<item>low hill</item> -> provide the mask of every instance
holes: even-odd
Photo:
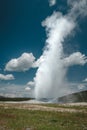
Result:
[[[17,102],[20,101],[18,102],[23,101],[31,100],[33,98],[29,98],[23,97],[24,98],[20,97],[16,97],[14,98],[8,97],[0,96],[0,101],[14,101],[12,102],[17,101]]]
[[[80,92],[79,92],[71,94],[61,97],[58,98],[58,102],[61,103],[67,103],[80,102],[87,102],[87,91],[82,91]]]
[[[46,98],[40,99],[40,101],[52,103],[72,103],[83,102],[87,102],[87,91],[83,91],[75,93],[74,93],[67,95],[54,99],[44,99]],[[17,102],[24,101],[29,101],[30,100],[31,101],[35,99],[32,98],[25,98],[27,97],[20,98],[22,97],[18,98],[17,97],[13,98],[0,96],[0,101],[14,101],[12,102],[17,101]]]

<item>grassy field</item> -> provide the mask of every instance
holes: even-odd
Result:
[[[78,110],[82,110],[87,111],[87,105],[75,105],[63,104],[42,104],[42,106],[53,107],[57,108],[61,108],[61,107],[66,109],[66,108]],[[40,105],[40,104],[39,103],[39,105]]]
[[[5,103],[3,106],[0,106],[0,130],[87,130],[87,113],[86,109],[82,112],[66,112],[50,111],[34,110],[23,109],[17,108],[14,107],[15,105],[12,105],[13,107],[9,106],[10,107],[4,107]],[[82,106],[81,109],[82,111]],[[69,109],[71,109],[70,107]],[[60,109],[60,106],[59,107]],[[77,108],[76,109],[77,111]],[[79,109],[80,111],[80,108]]]

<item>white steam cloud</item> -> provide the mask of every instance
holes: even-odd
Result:
[[[76,22],[79,17],[82,17],[87,15],[87,0],[78,0],[77,2],[75,1],[71,2],[70,0],[68,2],[71,7],[71,8],[67,14],[65,15],[59,12],[54,12],[51,16],[47,17],[45,21],[42,22],[42,26],[45,27],[46,27],[46,31],[47,35],[46,45],[42,55],[38,61],[37,63],[39,63],[39,67],[37,71],[36,76],[34,79],[35,85],[35,96],[37,99],[42,98],[48,98],[52,97],[53,98],[66,94],[68,89],[67,88],[68,84],[67,83],[66,75],[68,67],[72,65],[83,65],[87,62],[86,57],[87,56],[83,55],[79,52],[74,53],[72,54],[68,57],[64,58],[63,45],[65,38],[67,38],[75,28],[77,24],[77,22]]]
[[[69,13],[70,16],[74,18],[72,19],[75,19],[79,17],[83,17],[87,16],[87,10],[86,12],[87,8],[87,0],[75,0],[71,1],[73,0],[68,0],[68,5],[71,6],[71,11]]]

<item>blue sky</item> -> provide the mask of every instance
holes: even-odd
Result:
[[[65,3],[65,0],[57,0],[57,2],[54,6],[50,7],[49,4],[48,0],[31,0],[33,1],[25,0],[13,0],[15,1],[9,0],[2,0],[4,1],[0,1],[0,72],[1,76],[0,83],[0,95],[12,96],[12,94],[18,96],[20,92],[20,96],[30,96],[28,92],[24,89],[28,86],[25,85],[34,78],[37,68],[29,68],[25,71],[20,71],[22,70],[17,71],[13,71],[5,70],[5,68],[8,62],[15,58],[17,59],[18,58],[22,56],[22,54],[27,53],[32,53],[35,58],[37,59],[41,56],[45,43],[46,38],[46,34],[45,29],[41,26],[41,22],[48,16],[52,14],[54,10],[63,12],[63,14],[66,14],[68,10],[68,6],[66,1]],[[87,55],[87,17],[79,20],[79,23],[77,28],[73,31],[73,35],[66,39],[64,43],[64,49],[65,53],[70,54],[74,52],[80,51],[83,54]],[[72,83],[82,84],[82,81],[86,79],[87,77],[87,64],[83,65],[85,66],[80,66],[78,65],[70,67],[67,74],[67,79]],[[11,77],[6,79],[6,74],[7,75],[9,75],[9,73]],[[5,77],[3,78],[2,79],[3,74]]]

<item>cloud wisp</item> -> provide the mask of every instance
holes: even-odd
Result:
[[[46,28],[47,37],[46,44],[45,48],[41,57],[40,58],[41,62],[39,61],[40,62],[39,67],[36,73],[36,77],[34,78],[35,86],[35,95],[36,99],[43,98],[53,98],[64,95],[65,93],[66,95],[69,90],[66,74],[67,74],[68,67],[72,65],[84,65],[87,61],[87,57],[79,52],[76,52],[65,58],[64,56],[63,45],[64,40],[70,35],[71,35],[73,30],[75,29],[78,22],[77,19],[82,18],[80,17],[86,16],[85,10],[87,7],[87,1],[85,0],[78,0],[77,2],[75,1],[71,4],[71,3],[69,0],[69,5],[71,5],[71,9],[70,9],[66,15],[64,15],[60,12],[55,12],[50,16],[45,19],[42,23],[42,26]]]
[[[35,58],[32,53],[24,53],[18,58],[16,58],[11,60],[7,63],[5,67],[5,71],[10,71],[23,72],[29,70],[31,67],[32,69],[33,64],[35,60]]]
[[[49,1],[49,6],[54,6],[56,4],[56,0],[49,0],[48,3]]]
[[[34,87],[35,85],[36,84],[32,81],[29,81],[27,84],[27,86]]]
[[[4,81],[10,80],[14,80],[15,79],[13,75],[11,74],[3,75],[5,74],[0,74],[0,80],[6,80]]]
[[[1,83],[0,86],[0,95],[6,97],[33,97],[33,90],[26,85],[19,84],[21,85],[18,84],[14,84],[8,83],[9,84],[5,83]]]
[[[83,82],[87,82],[87,78],[86,77],[83,81]]]
[[[31,89],[31,88],[27,86],[25,89],[26,91],[30,91]]]

